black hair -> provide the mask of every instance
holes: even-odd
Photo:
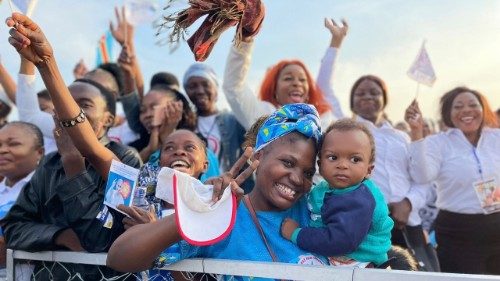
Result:
[[[383,109],[387,106],[388,100],[388,90],[387,86],[384,81],[380,78],[374,75],[365,75],[356,80],[351,89],[350,96],[350,105],[351,111],[355,112],[353,111],[354,105],[354,94],[356,90],[362,82],[366,80],[371,81],[378,85],[381,89],[382,90],[383,102],[382,109]]]
[[[89,84],[99,89],[101,95],[104,99],[106,103],[106,107],[109,112],[114,116],[116,115],[116,100],[115,96],[112,91],[111,91],[100,84],[92,80],[86,78],[82,78],[74,81],[75,82],[77,82]]]
[[[406,249],[399,246],[392,245],[387,254],[388,254],[389,260],[388,264],[390,265],[391,269],[398,270],[414,271],[418,271],[418,263],[414,256]]]
[[[42,90],[37,93],[37,97],[43,99],[50,101],[52,100],[52,99],[47,89],[43,89],[45,90]]]
[[[160,84],[169,86],[173,88],[179,89],[179,82],[177,78],[174,74],[167,72],[159,72],[155,74],[154,74],[150,82],[150,88],[152,88]]]
[[[123,91],[124,86],[125,82],[125,79],[123,71],[120,66],[116,63],[106,63],[99,65],[97,68],[108,72],[113,76],[115,80],[118,87],[119,95],[124,94]]]
[[[35,144],[36,148],[44,147],[44,143],[43,134],[39,128],[35,125],[34,124],[22,121],[13,121],[8,123],[2,128],[4,128],[8,126],[18,126],[23,127],[29,130],[35,137]]]
[[[329,133],[334,130],[342,132],[355,131],[360,131],[364,133],[368,137],[371,148],[370,153],[370,157],[369,162],[370,164],[374,163],[375,159],[375,143],[374,138],[370,130],[363,124],[354,120],[348,118],[344,118],[332,123],[323,133],[319,142],[318,147],[318,151],[320,154],[324,143],[324,140]]]
[[[469,88],[467,87],[461,86],[453,89],[447,92],[441,97],[440,102],[441,109],[440,110],[442,120],[447,127],[451,128],[455,127],[451,119],[451,114],[453,102],[457,96],[463,93],[468,92],[474,95],[477,99],[483,111],[483,124],[494,128],[498,126],[498,122],[496,117],[491,109],[487,100],[485,96],[478,91]]]

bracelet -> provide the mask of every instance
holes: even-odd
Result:
[[[80,123],[82,123],[85,121],[86,117],[86,115],[84,111],[80,107],[80,113],[75,117],[71,119],[67,120],[61,120],[60,122],[61,126],[66,127],[72,127]]]

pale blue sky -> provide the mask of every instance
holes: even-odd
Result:
[[[348,97],[351,85],[362,74],[376,74],[388,83],[390,100],[387,111],[393,121],[401,120],[405,109],[415,95],[416,83],[407,77],[406,73],[417,53],[423,39],[427,39],[427,48],[437,74],[437,80],[432,89],[422,85],[419,100],[426,116],[436,117],[438,98],[446,91],[458,85],[465,85],[483,92],[495,109],[500,107],[500,0],[443,0],[437,1],[423,0],[417,1],[375,0],[267,0],[266,4],[267,12],[265,22],[256,42],[249,82],[257,89],[267,67],[284,58],[299,58],[307,64],[313,74],[317,74],[320,60],[329,42],[329,33],[323,26],[323,17],[346,18],[350,25],[349,33],[339,54],[334,87],[344,107],[344,111],[348,112]],[[42,27],[54,48],[59,65],[67,83],[72,81],[72,67],[82,57],[89,67],[94,67],[95,49],[99,36],[107,29],[109,20],[114,18],[113,6],[122,4],[120,0],[40,0],[33,17]],[[167,46],[156,46],[155,29],[147,25],[136,28],[136,48],[146,81],[157,71],[169,71],[175,73],[181,81],[184,72],[194,59],[185,43],[171,55]],[[223,34],[207,61],[221,77],[227,54],[234,32],[234,28]],[[3,24],[0,28],[0,54],[3,62],[12,74],[17,73],[19,60],[15,52],[7,43],[7,29]],[[4,18],[11,12],[4,0],[0,7],[0,13]],[[220,91],[220,107],[227,106]],[[158,1],[162,7],[166,1]],[[118,51],[115,47],[115,57]]]

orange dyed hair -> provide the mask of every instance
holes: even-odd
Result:
[[[277,107],[282,106],[277,102],[275,93],[277,85],[278,78],[281,71],[288,65],[293,64],[300,66],[306,74],[307,80],[309,86],[309,90],[308,94],[309,98],[308,103],[316,107],[317,110],[320,115],[332,109],[330,107],[326,102],[321,91],[314,81],[310,73],[306,67],[301,61],[297,60],[283,60],[273,66],[267,71],[261,86],[259,96],[260,99],[271,103]]]
[[[455,127],[451,119],[451,115],[452,105],[455,98],[460,94],[465,92],[469,92],[476,96],[483,110],[483,125],[489,127],[495,128],[498,127],[498,121],[489,104],[488,101],[484,95],[477,91],[466,87],[456,87],[443,95],[440,100],[441,106],[441,118],[445,124],[447,126],[451,128]]]

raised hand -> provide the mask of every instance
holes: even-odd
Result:
[[[109,27],[113,37],[122,47],[125,43],[129,43],[133,37],[134,29],[132,25],[127,21],[126,17],[125,6],[121,6],[121,14],[117,6],[115,9],[115,13],[117,25],[115,29],[112,21],[110,21]]]
[[[150,137],[148,145],[140,152],[141,159],[143,159],[143,161],[147,161],[152,153],[157,150],[167,137],[177,128],[178,124],[182,118],[182,101],[171,101],[164,105],[159,105],[155,106],[154,110],[154,114],[152,122],[152,128],[150,133]]]
[[[244,193],[240,186],[249,176],[251,176],[259,164],[259,160],[254,160],[244,171],[240,173],[240,171],[247,162],[251,157],[253,153],[253,148],[247,147],[244,153],[235,163],[230,170],[218,177],[208,179],[204,184],[210,184],[214,186],[213,191],[213,195],[212,199],[215,203],[220,199],[226,187],[230,187],[232,191],[236,196],[239,201],[243,197]]]
[[[128,44],[123,45],[123,46],[118,59],[118,63],[119,65],[123,70],[128,75],[134,78],[134,64],[135,56],[134,56],[132,51]]]
[[[412,140],[415,141],[420,139],[423,138],[423,133],[424,123],[422,114],[417,101],[415,99],[406,110],[405,113],[405,121],[409,124],[411,131],[410,135]]]
[[[182,101],[169,101],[163,108],[163,119],[158,125],[160,126],[159,131],[160,136],[160,140],[163,144],[163,142],[177,127],[182,118],[183,110],[183,105]]]
[[[42,63],[47,61],[53,57],[53,51],[51,46],[39,26],[29,18],[22,14],[18,13],[13,13],[11,17],[7,18],[6,22],[7,26],[11,28],[9,32],[10,36],[7,41],[17,50],[20,55],[38,66]]]
[[[83,60],[84,59],[80,59],[78,63],[75,66],[73,70],[73,73],[75,80],[78,79],[83,78],[88,71],[88,69],[85,64]]]
[[[324,24],[325,26],[330,32],[332,36],[330,46],[335,48],[339,48],[341,45],[346,35],[348,30],[348,26],[347,22],[343,19],[342,20],[342,26],[340,26],[332,19],[325,18]]]

